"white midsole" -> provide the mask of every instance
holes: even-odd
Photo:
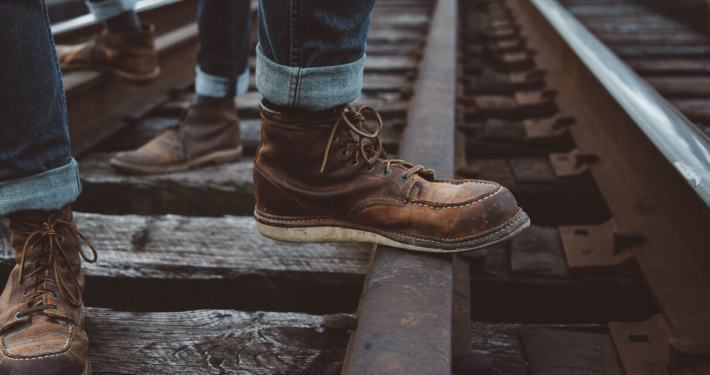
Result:
[[[305,227],[294,228],[270,226],[257,221],[257,228],[260,234],[270,239],[287,242],[311,243],[332,242],[357,242],[372,243],[411,250],[437,253],[444,252],[446,253],[468,251],[490,246],[491,245],[508,239],[518,234],[530,225],[530,221],[528,220],[509,235],[495,241],[483,244],[451,250],[424,247],[398,242],[373,232],[366,231],[355,229],[331,226]]]

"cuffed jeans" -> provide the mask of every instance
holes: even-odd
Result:
[[[249,69],[248,64],[251,35],[251,0],[199,0],[197,18],[199,32],[195,89],[196,93],[203,96],[216,97],[224,97],[237,95],[246,92],[249,86]],[[137,0],[112,0],[92,1],[86,0],[87,6],[96,19],[102,20],[116,16],[125,11],[134,9]]]
[[[375,0],[342,1],[322,0],[260,0],[258,24],[258,37],[256,79],[257,88],[268,101],[279,106],[313,110],[323,110],[347,103],[357,98],[361,94],[365,54],[365,44]]]
[[[12,0],[0,2],[0,87],[0,217],[13,212],[27,210],[55,210],[73,202],[81,191],[77,163],[71,158],[63,85],[44,2],[40,0]]]

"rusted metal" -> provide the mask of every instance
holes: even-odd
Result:
[[[330,314],[323,317],[323,321],[321,325],[325,328],[338,331],[350,331],[356,329],[358,322],[356,318],[352,315],[339,313],[340,314]]]
[[[139,2],[135,9],[139,16],[142,22],[154,24],[156,28],[156,35],[159,36],[170,32],[178,28],[191,23],[195,21],[195,13],[197,6],[197,0],[151,0]],[[95,19],[93,15],[88,14],[77,18],[52,25],[52,32],[56,44],[73,44],[84,41],[102,30],[103,26],[101,22]]]
[[[547,140],[560,137],[568,132],[568,128],[577,121],[572,117],[558,115],[550,118],[536,119],[527,119],[523,121],[523,125],[526,136],[526,140],[533,141]]]
[[[454,269],[451,255],[418,254],[385,246],[376,246],[358,312],[358,326],[351,339],[342,374],[451,374]],[[454,173],[454,139],[456,98],[457,0],[439,0],[434,13],[416,88],[403,137],[400,155],[403,159],[435,169],[439,177],[452,178]]]
[[[549,156],[550,162],[554,170],[557,177],[567,177],[578,176],[588,171],[591,164],[599,160],[599,156],[593,153],[583,152],[576,149],[568,153],[551,153]]]
[[[658,314],[643,322],[608,323],[608,325],[618,353],[627,375],[644,375],[649,374],[670,375],[671,371],[669,370],[671,351],[669,343],[675,336],[672,329],[662,314]],[[695,375],[694,371],[686,369],[679,371],[673,372],[674,375]]]
[[[472,97],[471,101],[473,106],[468,108],[469,113],[484,117],[491,117],[520,120],[527,118],[536,118],[553,116],[557,111],[557,107],[555,103],[555,94],[554,90],[545,90],[543,91],[536,91],[520,92],[516,93],[511,96],[499,96],[489,95]]]
[[[484,95],[488,94],[499,95],[512,95],[518,91],[535,90],[541,89],[544,85],[544,78],[545,72],[541,70],[535,70],[524,72],[505,73],[494,71],[490,69],[484,69],[480,78],[476,79],[468,79],[463,82],[468,85],[465,89],[465,95]]]
[[[615,274],[623,275],[639,273],[630,250],[632,246],[637,245],[643,242],[643,236],[634,232],[621,230],[613,219],[602,225],[580,226],[563,226],[559,228],[559,233],[566,256],[569,270],[578,273],[582,272],[600,274]]]
[[[521,24],[525,25],[529,47],[539,49],[538,62],[550,72],[546,81],[560,91],[557,101],[567,114],[584,120],[584,125],[569,128],[579,148],[598,153],[600,160],[589,168],[613,216],[620,227],[640,232],[647,240],[643,243],[632,247],[632,251],[651,289],[673,332],[679,337],[698,339],[710,338],[710,272],[710,253],[706,250],[710,240],[708,207],[710,200],[710,163],[708,142],[690,123],[625,65],[554,0],[508,0]],[[697,374],[710,374],[710,368],[696,367]]]
[[[703,339],[705,340],[686,338],[677,338],[669,341],[670,351],[670,360],[669,369],[671,373],[676,373],[686,369],[691,369],[696,366],[710,366],[710,339]]]

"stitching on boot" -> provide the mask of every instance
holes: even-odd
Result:
[[[66,347],[59,352],[52,354],[42,355],[38,356],[22,357],[18,357],[17,355],[13,354],[8,351],[6,342],[6,338],[3,334],[2,341],[2,352],[5,357],[12,360],[19,360],[19,361],[40,359],[62,355],[68,352],[72,348],[73,344],[73,340],[75,335],[75,331],[73,326],[70,326],[70,333],[66,343],[63,345]]]
[[[467,237],[449,238],[443,238],[449,241],[461,241],[482,240],[493,236],[503,231],[507,228],[517,223],[523,218],[523,214],[518,214],[518,217],[514,220],[505,224],[499,229],[494,232],[489,234],[482,237],[472,236]],[[427,238],[436,238],[434,237],[425,237],[417,236],[401,232],[390,232],[394,234],[402,237],[415,239],[420,241],[436,243],[445,244],[450,242],[446,242],[431,240]]]
[[[454,206],[437,206],[421,203],[415,203],[419,201],[413,201],[408,204],[411,204],[433,208],[438,210],[441,209],[451,209],[467,207],[476,204],[493,196],[501,192],[503,187],[501,185],[496,191],[482,198],[472,202],[466,204]]]

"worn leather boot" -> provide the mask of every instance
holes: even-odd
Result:
[[[88,357],[88,339],[84,329],[84,322],[82,294],[85,284],[81,266],[81,258],[92,263],[96,261],[96,250],[76,228],[69,205],[61,210],[53,212],[31,211],[14,214],[9,218],[12,231],[11,244],[15,251],[15,265],[0,298],[0,331],[1,335],[0,374],[78,375],[91,373]],[[89,259],[80,246],[80,240],[86,243],[94,255]]]
[[[104,30],[91,41],[73,46],[60,45],[56,46],[59,63],[61,68],[66,71],[73,70],[105,70],[129,80],[149,80],[157,77],[160,71],[157,60],[157,53],[154,42],[154,26],[150,24],[143,24],[143,31],[134,33],[120,34],[110,34]]]
[[[262,142],[258,150],[254,168],[256,203],[255,216],[259,232],[268,238],[292,242],[367,242],[426,252],[449,252],[473,250],[510,238],[529,226],[529,220],[508,190],[496,183],[476,180],[436,180],[434,171],[396,159],[387,159],[378,136],[382,126],[381,118],[373,108],[363,107],[358,110],[346,106],[327,111],[288,115],[271,110],[262,105]],[[361,111],[371,111],[379,122],[374,132],[366,125]]]
[[[240,143],[239,121],[235,104],[233,100],[229,100],[222,104],[207,106],[192,105],[181,122],[177,126],[166,129],[155,138],[145,145],[134,151],[121,152],[111,159],[110,163],[113,167],[122,172],[143,174],[173,172],[194,168],[207,164],[213,164],[234,161],[241,158],[242,150]]]

